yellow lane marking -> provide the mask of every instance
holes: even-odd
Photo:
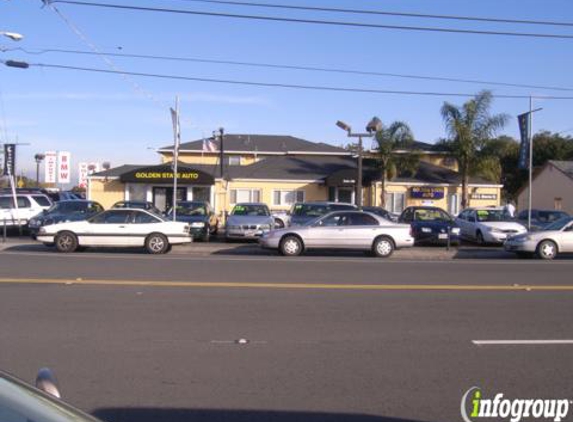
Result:
[[[0,278],[0,283],[7,284],[45,284],[68,285],[93,285],[116,286],[141,286],[168,287],[245,288],[288,289],[321,289],[344,290],[442,290],[467,291],[573,291],[573,285],[457,285],[439,284],[435,285],[413,284],[405,285],[395,284],[330,284],[308,283],[263,283],[241,282],[198,282],[174,281],[117,280],[77,279],[34,279]]]

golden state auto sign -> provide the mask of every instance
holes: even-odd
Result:
[[[156,183],[160,184],[171,183],[173,182],[174,174],[170,166],[155,166],[153,167],[144,167],[127,172],[120,176],[120,180],[123,182],[138,183]],[[179,184],[189,184],[210,185],[214,184],[214,179],[212,175],[199,170],[183,167],[177,173],[177,179]]]

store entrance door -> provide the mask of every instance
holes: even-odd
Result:
[[[153,187],[153,203],[160,211],[164,212],[168,210],[172,207],[173,203],[173,187]],[[182,201],[186,200],[187,192],[187,188],[177,188],[177,201]]]

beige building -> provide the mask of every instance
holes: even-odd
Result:
[[[217,213],[222,216],[238,202],[265,202],[273,211],[288,210],[295,201],[329,201],[355,203],[356,199],[357,161],[350,151],[322,143],[316,143],[289,136],[226,134],[224,138],[224,154],[220,153],[219,139],[200,140],[181,144],[179,155],[177,200],[205,200],[210,202]],[[391,212],[399,213],[408,205],[435,205],[456,214],[460,211],[461,181],[456,162],[445,152],[430,144],[416,142],[412,147],[421,158],[417,171],[410,175],[401,173],[391,181],[387,182],[386,205]],[[169,208],[173,199],[173,146],[158,149],[162,162],[157,165],[125,165],[92,175],[89,179],[88,198],[99,201],[106,209],[118,201],[127,200],[152,202],[162,210]],[[364,161],[363,182],[363,204],[377,206],[381,203],[380,175],[373,154],[366,152]],[[471,179],[470,206],[499,205],[501,185],[489,183],[480,179]],[[405,154],[413,151],[399,151]]]
[[[555,210],[561,210],[573,215],[573,161],[549,161],[534,174],[532,186],[532,209]],[[518,210],[524,210],[528,209],[529,188],[526,184],[518,193]]]

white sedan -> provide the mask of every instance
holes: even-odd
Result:
[[[42,227],[37,236],[37,240],[47,245],[55,245],[59,252],[71,252],[84,247],[144,247],[150,254],[160,254],[168,252],[172,245],[192,242],[188,223],[167,221],[158,215],[139,209],[110,209],[94,216],[87,220],[49,225]]]
[[[516,253],[520,257],[529,257],[535,255],[542,259],[552,259],[556,257],[558,253],[573,253],[573,217],[565,217],[552,223],[541,230],[520,235],[509,238],[504,244],[505,250]]]
[[[522,234],[527,232],[525,227],[512,219],[502,207],[477,207],[466,209],[460,213],[456,219],[456,223],[460,228],[460,235],[464,238],[476,241],[478,244],[493,243],[502,243],[511,236]]]

